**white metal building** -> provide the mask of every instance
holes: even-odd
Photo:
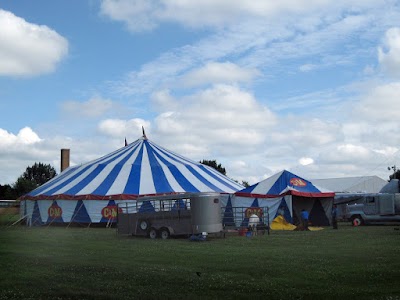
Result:
[[[332,191],[336,193],[379,193],[383,186],[384,186],[389,182],[377,176],[361,176],[357,177],[347,177],[339,178],[317,179],[310,180],[316,185],[327,189]]]

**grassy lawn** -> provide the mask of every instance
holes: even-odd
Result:
[[[0,229],[1,231],[1,227],[5,226],[10,225],[19,220],[20,216],[19,217],[19,212],[18,208],[14,207],[0,207]]]
[[[393,229],[400,227],[385,226],[351,227],[342,225],[337,232],[329,227],[321,231],[308,232],[294,231],[290,232],[272,231],[270,236],[260,236],[249,238],[231,235],[225,239],[211,239],[205,242],[191,242],[185,239],[153,240],[144,238],[118,237],[114,229],[87,228],[62,228],[58,227],[28,228],[21,226],[10,228],[0,227],[0,299],[200,299],[237,299],[255,298],[280,299],[400,299],[400,231]]]

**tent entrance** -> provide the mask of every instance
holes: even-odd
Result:
[[[307,198],[303,197],[293,196],[293,214],[294,224],[300,223],[300,219],[299,217],[302,209],[306,209],[309,213],[309,217],[310,225],[315,226],[330,226],[330,220],[327,213],[331,210],[332,204],[332,198]]]

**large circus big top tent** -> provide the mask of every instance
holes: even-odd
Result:
[[[48,182],[21,198],[21,214],[27,218],[28,224],[36,225],[52,223],[68,223],[72,222],[83,223],[100,223],[114,221],[116,214],[116,205],[121,202],[134,201],[144,195],[161,195],[183,193],[217,192],[222,193],[233,193],[244,187],[210,167],[191,160],[157,145],[143,136],[143,137],[124,147],[93,161],[77,166],[70,167]]]

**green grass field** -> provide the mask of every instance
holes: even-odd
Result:
[[[0,227],[0,299],[241,299],[253,298],[278,299],[400,299],[400,231],[391,226],[352,227],[347,225],[336,231],[330,228],[315,232],[287,231],[272,231],[270,235],[249,238],[237,236],[230,236],[224,239],[211,239],[205,242],[191,242],[185,239],[152,240],[146,238],[118,237],[115,229],[95,228],[64,228],[56,227],[28,228],[21,226],[12,228]]]

